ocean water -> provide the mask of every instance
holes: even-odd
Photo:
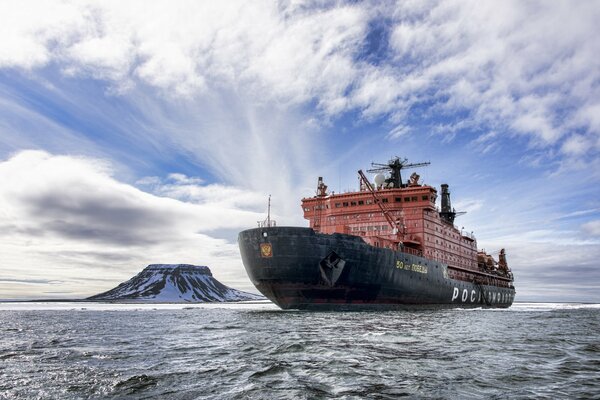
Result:
[[[19,399],[157,398],[164,399],[394,399],[399,397],[456,399],[579,398],[600,398],[600,305],[548,304],[516,304],[508,310],[458,309],[375,312],[307,312],[281,311],[269,303],[192,306],[170,305],[129,305],[70,303],[0,303],[0,399]]]

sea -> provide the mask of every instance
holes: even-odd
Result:
[[[600,304],[515,303],[510,309],[422,309],[376,312],[314,312],[284,311],[269,302],[191,305],[169,304],[32,303],[0,303],[0,399],[398,399],[600,399]]]

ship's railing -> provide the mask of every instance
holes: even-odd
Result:
[[[266,220],[262,221],[257,221],[258,225],[259,228],[272,227],[276,227],[277,225],[275,220]]]
[[[474,241],[475,240],[475,236],[471,231],[470,233],[466,231],[461,230],[461,236],[468,238]]]
[[[427,258],[431,259],[440,263],[449,265],[450,266],[455,266],[460,268],[464,268],[470,270],[476,270],[477,268],[476,264],[474,261],[470,261],[466,260],[461,263],[456,261],[449,260],[449,259],[433,255],[428,255]]]
[[[421,250],[419,250],[407,247],[404,247],[402,251],[405,253],[411,254],[417,256],[423,256],[423,254]]]

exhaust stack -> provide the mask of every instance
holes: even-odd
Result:
[[[441,209],[440,216],[442,219],[444,221],[451,224],[454,224],[454,220],[456,216],[456,212],[452,209],[451,204],[449,188],[449,184],[441,184]]]

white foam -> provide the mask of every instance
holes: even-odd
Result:
[[[455,311],[483,311],[490,312],[488,311],[503,312],[512,312],[537,311],[541,312],[557,310],[566,310],[589,309],[600,309],[600,304],[594,303],[537,303],[515,302],[510,308],[485,308],[481,307],[473,308],[454,308]]]
[[[532,303],[518,302],[513,304],[509,310],[518,311],[541,311],[564,310],[589,309],[600,309],[600,304],[594,303]]]

